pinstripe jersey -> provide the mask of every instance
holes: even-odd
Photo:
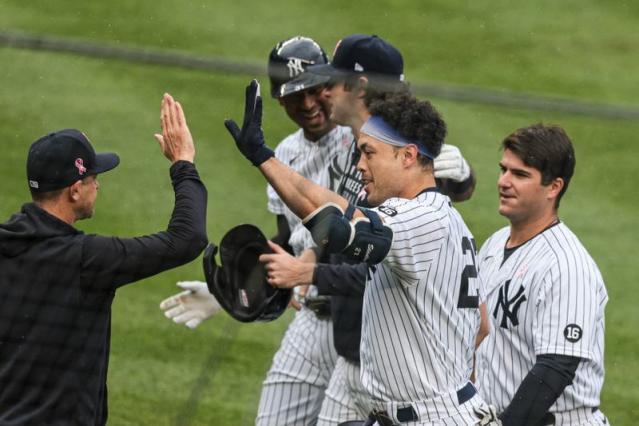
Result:
[[[473,237],[459,214],[452,206],[448,197],[434,191],[425,191],[413,199],[391,198],[375,209],[394,232],[391,250],[382,263],[378,264],[365,290],[361,350],[361,382],[375,401],[420,401],[458,390],[467,383],[471,374],[475,339],[479,328],[480,316],[476,303],[480,288],[475,271],[475,247]]]
[[[584,358],[577,369],[575,378],[551,408],[551,412],[566,411],[581,407],[597,407],[604,376],[603,354],[604,350],[604,309],[608,299],[602,277],[595,263],[578,239],[561,221],[519,246],[504,262],[504,249],[510,234],[509,226],[500,230],[488,239],[481,249],[478,258],[480,276],[485,287],[487,309],[491,323],[491,330],[478,349],[477,367],[479,390],[483,397],[500,411],[509,405],[517,389],[536,361],[536,355],[557,354]]]
[[[285,138],[275,149],[275,156],[281,161],[306,178],[333,191],[337,189],[346,168],[353,139],[350,127],[337,126],[317,141],[306,140],[302,128]],[[272,187],[268,185],[267,189],[268,203],[268,210],[277,215],[284,215],[287,220],[291,234],[289,243],[297,256],[305,249],[315,245],[309,231],[302,225],[301,220],[286,206]]]

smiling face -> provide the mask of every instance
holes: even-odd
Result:
[[[504,149],[500,164],[501,173],[497,183],[499,194],[499,213],[509,219],[511,223],[517,224],[522,223],[532,223],[544,217],[555,213],[555,200],[563,184],[562,178],[557,178],[547,185],[543,185],[541,172],[535,168],[528,166],[514,153],[508,149]]]
[[[330,111],[330,104],[328,100],[328,90],[323,86],[317,86],[305,90],[288,95],[279,99],[280,104],[284,107],[288,115],[299,127],[303,129],[305,137],[312,141],[317,140],[329,132],[335,126],[329,121]]]
[[[404,148],[398,148],[378,140],[366,134],[362,133],[358,141],[358,148],[361,154],[357,166],[362,175],[361,179],[366,193],[368,202],[374,206],[379,205],[391,197],[401,196],[404,185],[402,177],[402,172],[405,168],[402,160]]]

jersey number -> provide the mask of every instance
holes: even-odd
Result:
[[[472,256],[472,263],[465,266],[462,272],[460,288],[460,293],[457,308],[479,308],[479,297],[469,295],[469,278],[477,278],[477,272],[475,260],[476,245],[474,239],[470,239],[467,237],[462,237],[462,249],[464,255],[469,249]]]

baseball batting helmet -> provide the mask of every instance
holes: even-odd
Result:
[[[307,67],[313,65],[326,64],[328,60],[326,53],[314,40],[301,36],[296,36],[279,42],[270,52],[268,64],[268,73],[271,83],[271,97],[278,98],[328,82],[328,77],[305,73]]]
[[[268,284],[266,271],[262,263],[258,259],[261,254],[271,252],[264,234],[255,225],[243,224],[233,228],[224,235],[220,244],[220,256],[221,266],[216,265],[215,255],[218,251],[216,245],[210,244],[205,251],[203,259],[204,272],[209,290],[216,298],[222,307],[234,318],[242,322],[265,321],[270,321],[279,317],[286,310],[292,294],[291,289],[277,289]]]

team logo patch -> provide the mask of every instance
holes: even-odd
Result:
[[[394,208],[386,206],[380,206],[378,209],[378,210],[391,217],[397,215],[397,211]]]
[[[574,343],[580,340],[582,336],[582,330],[580,326],[576,324],[568,324],[564,330],[564,337],[570,342]]]

